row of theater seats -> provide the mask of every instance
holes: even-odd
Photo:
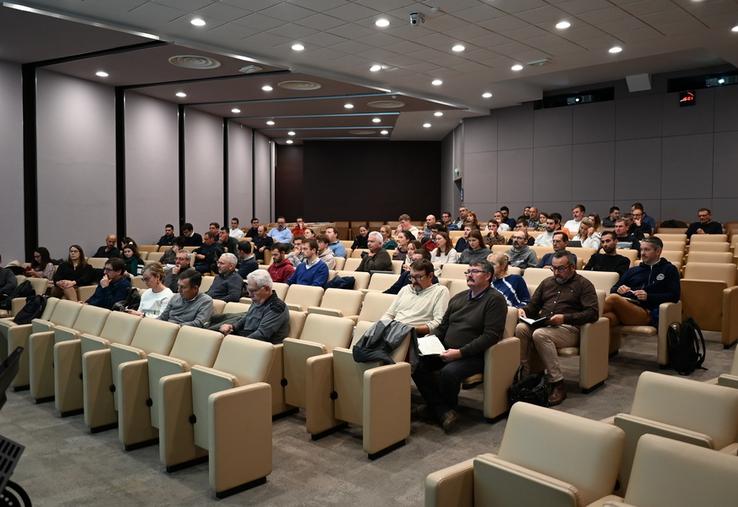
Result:
[[[698,505],[733,506],[738,496],[738,375],[738,353],[730,375],[721,376],[716,385],[648,372],[640,376],[630,411],[599,421],[523,403],[516,403],[511,410],[498,453],[481,455],[430,474],[425,481],[425,503],[426,507],[441,506],[533,505],[582,507],[609,506],[690,507]]]

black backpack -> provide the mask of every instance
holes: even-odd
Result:
[[[701,368],[705,358],[706,350],[703,334],[697,323],[689,316],[683,323],[672,323],[669,327],[667,333],[667,343],[669,362],[670,366],[681,375],[689,375],[696,369]]]
[[[47,301],[47,296],[43,296],[34,294],[26,298],[26,303],[14,318],[14,323],[19,325],[31,323],[32,319],[38,318],[43,314]]]
[[[19,297],[27,298],[30,296],[35,295],[35,291],[32,285],[29,280],[25,280],[17,286],[13,297],[16,298],[21,298]]]
[[[525,402],[545,407],[548,407],[548,399],[550,392],[549,384],[545,381],[545,377],[542,373],[537,373],[526,375],[523,374],[522,364],[518,369],[511,385],[508,390],[508,401],[510,406],[519,401]]]

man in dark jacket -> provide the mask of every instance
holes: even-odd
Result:
[[[606,299],[603,316],[609,318],[611,326],[622,325],[647,325],[657,323],[659,304],[667,302],[678,302],[680,298],[680,284],[679,273],[676,267],[667,260],[660,257],[663,246],[661,239],[657,237],[650,237],[641,241],[641,264],[628,270],[612,288],[611,293]]]
[[[174,226],[171,224],[166,224],[164,228],[164,235],[160,237],[157,243],[158,246],[172,246],[175,242],[176,238],[174,232]]]
[[[106,237],[105,245],[99,247],[93,256],[97,258],[102,258],[121,257],[121,251],[116,247],[117,241],[117,236],[111,234]]]
[[[626,257],[616,253],[617,245],[616,234],[612,231],[604,231],[601,236],[601,246],[603,253],[596,253],[591,256],[583,270],[594,271],[617,272],[620,277],[630,268],[630,260]]]
[[[258,269],[259,265],[253,253],[251,242],[245,241],[238,244],[238,255],[239,259],[238,268],[238,272],[242,279],[246,280],[248,274]]]
[[[392,271],[392,264],[391,259],[387,251],[382,248],[383,240],[381,233],[373,231],[368,234],[367,241],[367,245],[369,252],[362,253],[362,260],[356,271],[366,272],[379,271]]]
[[[202,274],[217,270],[215,265],[217,260],[222,252],[222,249],[218,241],[218,233],[209,231],[205,233],[203,245],[194,251],[195,257],[194,268]]]
[[[10,269],[6,268],[0,267],[0,302],[3,302],[12,298],[15,293],[17,282],[16,276]],[[2,259],[0,255],[0,263]]]
[[[131,288],[131,283],[129,279],[125,274],[125,265],[122,259],[116,257],[112,257],[106,262],[103,270],[104,274],[92,296],[87,300],[87,304],[107,309],[111,309],[114,303],[125,300]]]
[[[712,220],[711,210],[704,208],[700,208],[698,211],[698,217],[699,221],[691,224],[690,225],[686,233],[689,239],[694,234],[723,234],[723,229],[721,224]]]
[[[221,300],[227,302],[239,302],[243,287],[243,280],[236,270],[237,264],[237,257],[233,254],[228,252],[221,255],[217,262],[218,274],[214,278],[213,283],[206,293],[212,298]]]

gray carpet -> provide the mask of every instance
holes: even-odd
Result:
[[[397,505],[423,505],[423,478],[432,471],[498,448],[506,420],[488,424],[481,419],[481,391],[464,391],[459,429],[450,435],[445,435],[440,428],[415,420],[406,446],[372,462],[362,451],[360,429],[343,430],[315,442],[310,440],[300,416],[292,416],[275,421],[273,428],[273,471],[266,484],[220,501],[214,500],[208,489],[208,467],[203,464],[171,474],[165,473],[159,463],[157,446],[124,453],[114,430],[91,435],[87,432],[80,415],[62,419],[55,416],[53,403],[34,405],[27,392],[8,393],[8,402],[0,413],[0,434],[27,446],[13,478],[28,491],[35,505],[101,505],[112,506],[153,505],[347,505],[358,506]],[[604,387],[588,395],[580,394],[577,388],[577,358],[566,359],[565,368],[569,398],[557,409],[595,419],[600,419],[629,409],[638,375],[645,370],[660,371],[655,363],[655,342],[627,337],[620,354],[611,360],[610,377]],[[729,370],[733,354],[717,343],[708,343],[707,371],[697,371],[690,377],[697,380],[712,378]]]

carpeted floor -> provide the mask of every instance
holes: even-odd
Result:
[[[498,448],[504,430],[505,420],[490,424],[482,421],[480,389],[463,392],[462,418],[456,432],[446,436],[440,428],[415,420],[407,445],[375,461],[370,461],[362,451],[360,430],[347,428],[313,443],[305,431],[303,419],[297,415],[275,421],[273,428],[273,471],[266,484],[220,501],[214,500],[208,489],[208,467],[203,464],[171,474],[163,472],[158,459],[158,447],[153,446],[129,452],[123,452],[115,430],[90,435],[86,430],[81,415],[62,419],[55,416],[53,403],[34,405],[27,392],[8,393],[8,401],[0,414],[0,433],[27,447],[12,478],[26,489],[35,505],[97,505],[114,506],[155,505],[321,505],[358,506],[423,505],[423,478],[432,471]],[[566,360],[565,367],[569,397],[558,409],[590,418],[600,419],[629,409],[638,376],[644,370],[660,371],[655,363],[655,342],[627,337],[620,354],[611,360],[609,378],[605,386],[588,395],[579,393],[577,387],[577,358]],[[706,364],[708,371],[697,371],[690,377],[696,380],[712,378],[729,370],[734,350],[724,350],[719,343],[709,342]]]

